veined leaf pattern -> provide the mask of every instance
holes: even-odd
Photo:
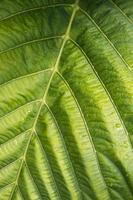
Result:
[[[133,200],[133,74],[132,70],[133,66],[133,8],[133,4],[132,0],[102,0],[25,0],[4,0],[0,2],[0,200],[96,200]]]

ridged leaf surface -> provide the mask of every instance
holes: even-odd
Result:
[[[0,200],[133,200],[133,70],[133,0],[31,0],[1,0],[0,3]]]

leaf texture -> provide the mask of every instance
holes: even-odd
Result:
[[[131,0],[54,0],[2,0],[0,3],[0,200],[133,200],[133,71],[133,1]]]

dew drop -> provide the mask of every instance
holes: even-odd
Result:
[[[116,124],[115,125],[116,128],[120,128],[121,126],[122,125],[118,123]]]

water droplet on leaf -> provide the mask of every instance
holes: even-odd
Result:
[[[122,125],[118,123],[114,125],[117,127],[115,128],[120,128],[121,126]]]

